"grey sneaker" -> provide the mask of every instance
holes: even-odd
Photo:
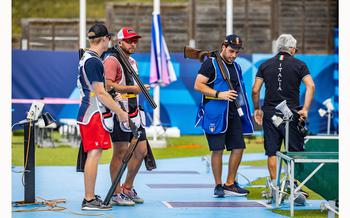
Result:
[[[216,186],[214,190],[214,197],[215,197],[219,198],[224,197],[225,193],[223,188],[221,184],[220,184],[216,185]]]
[[[126,206],[134,206],[135,204],[136,203],[122,193],[118,193],[120,194],[113,195],[111,199],[111,202],[109,202],[113,205]]]
[[[137,192],[133,188],[129,189],[124,186],[120,187],[122,188],[122,192],[123,194],[134,202],[140,204],[144,203],[144,199],[142,199],[142,198],[138,196]]]
[[[110,204],[108,205],[103,205],[103,203],[100,197],[101,196],[95,195],[95,198],[89,201],[88,201],[85,199],[83,200],[82,205],[82,210],[111,210],[112,208]]]

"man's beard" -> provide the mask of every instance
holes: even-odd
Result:
[[[127,54],[127,55],[131,55],[131,54],[135,53],[135,48],[126,49],[125,47],[122,47],[123,52]]]
[[[130,54],[136,53],[135,52],[136,49],[134,48],[130,48],[128,52]]]
[[[235,58],[229,58],[224,56],[224,60],[228,63],[230,64],[233,63],[233,60],[234,62]]]

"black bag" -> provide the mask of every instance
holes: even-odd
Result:
[[[87,152],[84,152],[83,145],[81,141],[80,146],[77,158],[77,162],[76,171],[79,172],[84,172],[85,163],[87,158]]]
[[[147,154],[144,159],[145,166],[148,171],[150,171],[154,169],[156,169],[156,164],[154,156],[152,152],[152,150],[149,144],[148,140],[146,140],[147,146]]]

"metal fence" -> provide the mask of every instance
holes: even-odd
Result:
[[[242,37],[244,41],[245,53],[271,53],[273,41],[282,33],[292,33],[298,41],[298,46],[302,53],[333,53],[333,29],[338,27],[338,0],[233,0],[233,31]],[[161,3],[161,9],[162,21],[164,33],[170,52],[181,52],[184,45],[188,45],[192,41],[196,47],[204,49],[217,49],[226,35],[226,0],[190,0],[186,3]],[[22,48],[49,50],[76,50],[79,45],[79,19],[22,19]],[[150,48],[152,13],[153,9],[152,3],[106,3],[106,18],[98,21],[105,21],[110,31],[115,32],[122,26],[132,26],[143,37],[139,44],[138,52],[149,52]],[[95,20],[88,20],[87,26],[92,24]]]

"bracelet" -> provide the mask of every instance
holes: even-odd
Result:
[[[218,98],[218,96],[220,92],[221,91],[216,91],[215,96],[215,98]]]

